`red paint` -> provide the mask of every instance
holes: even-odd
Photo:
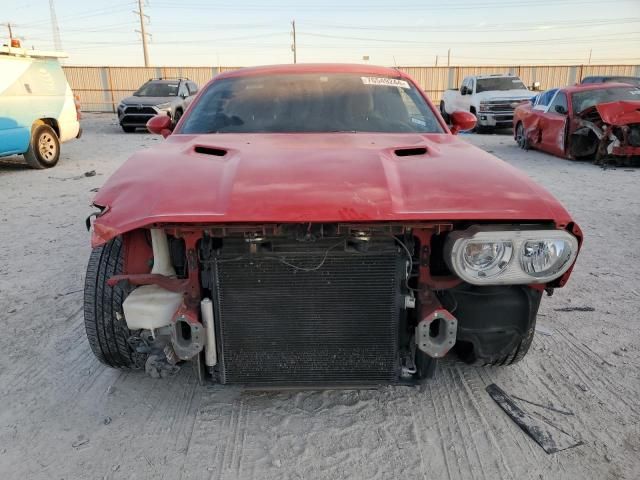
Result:
[[[606,123],[617,126],[640,123],[640,101],[620,101],[618,102],[614,102],[599,104],[595,106],[603,121]]]
[[[451,133],[456,134],[460,131],[472,130],[475,126],[477,122],[477,118],[472,113],[464,111],[454,111],[450,116],[452,124]]]
[[[148,130],[152,133],[161,135],[165,138],[171,134],[172,128],[172,122],[171,118],[167,115],[156,115],[148,121],[146,126]]]
[[[567,116],[556,112],[541,112],[539,125],[541,138],[540,149],[544,150],[556,156],[563,156],[565,152],[565,136],[567,120]]]
[[[251,134],[171,135],[163,144],[139,152],[117,170],[96,195],[94,203],[111,207],[94,222],[94,246],[127,231],[154,223],[244,223],[380,221],[491,220],[528,220],[571,221],[568,213],[552,196],[521,172],[493,156],[450,134],[401,134],[334,133],[330,134]],[[427,148],[426,155],[397,157],[394,149],[407,146]],[[226,149],[228,153],[223,158],[193,152],[196,145]]]
[[[146,232],[143,230],[134,230],[123,235],[123,274],[145,274],[150,272],[153,259],[153,254],[149,239],[146,238]]]

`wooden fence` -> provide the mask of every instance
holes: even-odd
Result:
[[[148,79],[158,77],[187,77],[200,85],[204,84],[217,74],[237,67],[100,67],[78,66],[63,67],[72,89],[79,96],[83,111],[113,112],[122,98],[128,96]],[[611,75],[640,76],[640,65],[591,65],[553,66],[467,66],[445,67],[397,67],[412,76],[437,105],[444,91],[449,88],[457,88],[465,76],[494,73],[510,73],[519,75],[526,85],[531,85],[535,82],[540,82],[542,89],[573,84],[590,75]]]

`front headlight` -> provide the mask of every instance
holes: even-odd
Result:
[[[171,102],[168,102],[164,103],[156,105],[156,109],[157,108],[161,110],[162,110],[170,108],[171,104]]]
[[[538,277],[553,274],[562,269],[570,258],[572,253],[572,248],[566,240],[557,239],[553,240],[535,240],[524,242],[522,248],[520,260],[522,269],[531,276]]]
[[[514,230],[510,227],[501,227],[472,227],[464,231],[453,232],[449,235],[445,248],[445,260],[451,270],[466,282],[477,285],[504,284],[523,284],[546,283],[559,277],[569,269],[576,257],[578,248],[577,238],[567,232],[559,230]]]
[[[492,277],[502,272],[508,265],[512,257],[513,247],[511,242],[474,242],[467,242],[462,252],[462,266],[470,274],[477,277],[486,278]]]

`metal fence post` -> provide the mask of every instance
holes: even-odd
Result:
[[[568,84],[571,85],[576,83],[577,66],[572,66],[570,67],[569,68],[569,73]]]

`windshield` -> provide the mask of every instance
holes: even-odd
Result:
[[[640,101],[640,89],[637,87],[614,87],[577,92],[572,95],[573,111],[579,113],[588,108],[598,104],[618,101],[623,100],[633,100]]]
[[[151,82],[142,86],[139,90],[134,93],[134,96],[147,97],[163,97],[176,96],[178,92],[179,85],[177,83],[173,84],[157,82]]]
[[[213,82],[188,114],[180,133],[286,133],[290,132],[307,133],[330,132],[439,132],[443,131],[431,109],[415,87],[405,80],[383,77],[372,77],[356,74],[343,74],[307,73],[240,77],[223,79]]]
[[[619,83],[624,83],[637,86],[640,86],[640,78],[636,77],[627,77],[622,76],[618,77],[586,77],[581,83],[608,83],[612,82]]]
[[[496,77],[494,78],[487,78],[477,79],[476,89],[476,93],[488,91],[522,90],[527,88],[518,77]]]

